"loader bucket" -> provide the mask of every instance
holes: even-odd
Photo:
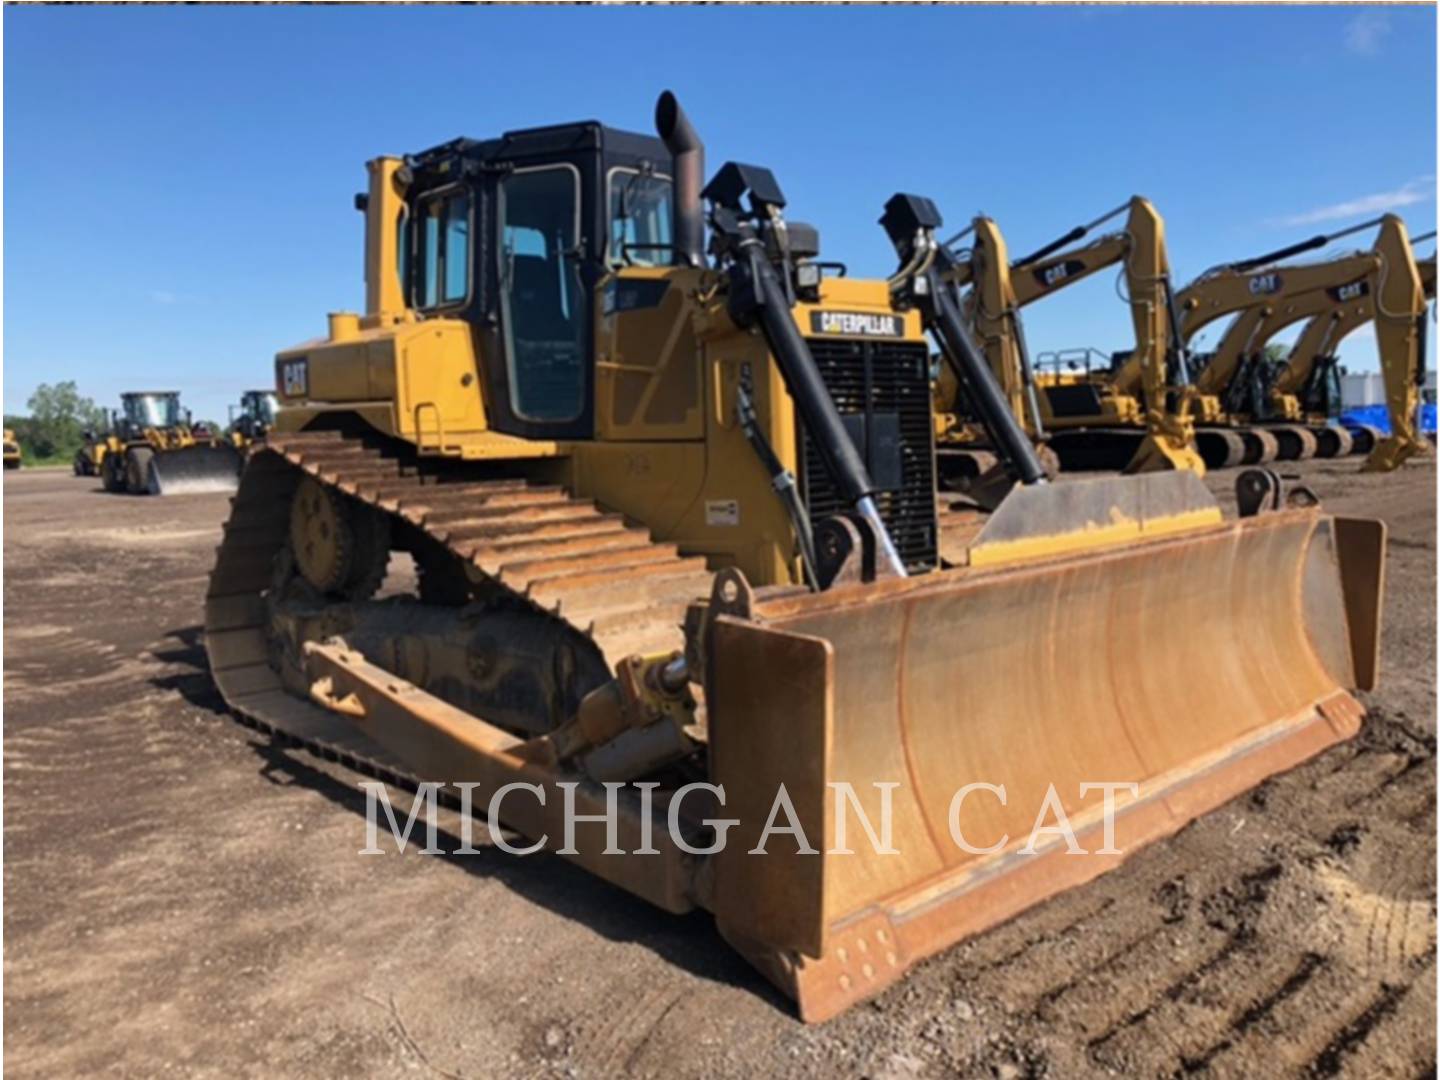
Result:
[[[756,600],[712,617],[705,664],[713,781],[725,788],[727,816],[739,819],[714,867],[712,907],[723,935],[797,1002],[805,1020],[820,1021],[875,993],[926,956],[1114,867],[1139,846],[1168,834],[1265,779],[1357,733],[1363,710],[1348,690],[1374,685],[1385,528],[1378,522],[1332,518],[1312,507],[1224,523],[1204,511],[1205,490],[1188,473],[1155,475],[1131,506],[1096,515],[1094,497],[1067,484],[1021,490],[1024,513],[991,521],[1002,535],[969,567],[922,577]],[[783,784],[811,856],[793,834],[773,833],[756,855]],[[882,842],[886,793],[891,804],[889,854],[863,828],[861,809]],[[1040,533],[1017,534],[1022,516],[1055,538],[1047,555]],[[1083,854],[1075,854],[1059,826],[1063,816]],[[1105,788],[1112,785],[1112,831],[1107,836]]]
[[[233,447],[226,445],[195,445],[179,449],[156,452],[149,466],[148,486],[151,494],[162,495],[234,491],[238,489],[240,471],[243,463],[240,454]]]

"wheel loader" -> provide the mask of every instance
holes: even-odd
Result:
[[[1206,275],[1182,293],[1186,335],[1193,334],[1209,322],[1225,315],[1235,315],[1213,352],[1208,355],[1195,381],[1204,401],[1238,421],[1264,426],[1275,435],[1280,461],[1367,451],[1375,461],[1394,457],[1393,445],[1412,447],[1416,441],[1404,423],[1384,452],[1374,449],[1379,433],[1372,429],[1358,430],[1359,442],[1348,431],[1322,417],[1312,424],[1303,414],[1291,390],[1294,376],[1283,378],[1284,388],[1271,386],[1273,372],[1265,360],[1264,347],[1270,338],[1295,322],[1349,305],[1374,311],[1377,306],[1383,311],[1377,330],[1384,371],[1394,370],[1401,382],[1414,383],[1417,346],[1423,354],[1425,304],[1421,277],[1403,221],[1391,214],[1344,231],[1348,233],[1380,225],[1373,248],[1310,264],[1286,264],[1267,257]],[[1319,237],[1285,250],[1291,254],[1323,245],[1336,237]]]
[[[120,411],[111,413],[109,430],[96,439],[87,439],[75,462],[76,475],[97,472],[106,491],[117,493],[166,495],[200,491],[235,490],[242,460],[233,445],[217,432],[192,422],[189,412],[181,407],[177,391],[144,391],[122,393]]]
[[[1357,731],[1363,711],[1350,691],[1375,684],[1385,526],[1292,505],[1229,521],[1190,471],[1050,482],[938,276],[935,205],[912,194],[890,200],[883,219],[901,262],[889,281],[847,278],[820,257],[818,230],[786,217],[784,193],[769,169],[729,161],[706,184],[702,143],[673,95],[661,95],[654,137],[587,122],[516,131],[368,163],[364,314],[332,313],[327,335],[281,351],[274,362],[281,407],[269,436],[248,457],[208,590],[204,634],[214,680],[231,709],[251,724],[387,780],[466,786],[477,812],[668,912],[711,911],[723,936],[817,1022],[877,993],[925,957],[1116,866],[1131,851]],[[992,514],[953,522],[937,504],[927,329],[946,338],[1018,481]],[[1063,814],[1087,856],[1033,824]],[[413,590],[387,570],[397,552],[415,567]]]
[[[109,446],[108,433],[98,433],[90,429],[82,431],[82,442],[75,455],[72,464],[73,474],[78,477],[95,476],[102,476],[103,462]],[[106,413],[108,419],[108,409]]]
[[[275,390],[250,390],[243,393],[239,405],[230,407],[229,439],[238,451],[245,454],[257,440],[263,439],[273,424],[278,407],[278,398]]]
[[[3,439],[3,466],[5,470],[17,469],[21,467],[23,454],[19,443],[16,438],[13,430],[4,428]]]

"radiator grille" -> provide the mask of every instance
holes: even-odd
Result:
[[[897,416],[900,441],[899,483],[895,490],[879,492],[874,500],[907,569],[916,573],[938,566],[933,436],[928,350],[924,343],[823,339],[808,339],[810,350],[842,417]],[[849,509],[840,499],[817,450],[797,416],[801,442],[801,491],[814,521]],[[872,468],[873,476],[885,470]]]

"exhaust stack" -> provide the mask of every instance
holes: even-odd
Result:
[[[704,181],[704,146],[673,93],[665,90],[657,101],[655,119],[657,132],[672,155],[673,189],[672,232],[679,262],[692,267],[702,267],[705,261],[705,228],[700,194]]]

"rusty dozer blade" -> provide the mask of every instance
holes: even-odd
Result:
[[[151,460],[148,477],[149,492],[156,495],[170,495],[209,492],[237,491],[243,461],[237,449],[227,445],[195,445],[179,449],[157,451]]]
[[[713,781],[725,788],[727,815],[739,820],[714,862],[711,904],[722,934],[796,1001],[805,1020],[822,1021],[886,986],[920,959],[1118,865],[1130,852],[1357,732],[1363,710],[1348,691],[1374,684],[1385,527],[1379,522],[1328,517],[1316,509],[1286,510],[1226,523],[1196,477],[1180,473],[1019,489],[980,535],[970,567],[933,575],[724,605],[718,586],[707,636],[705,674]],[[812,855],[795,835],[776,833],[754,854],[783,784],[794,812],[775,820],[799,825]],[[889,853],[880,853],[860,818],[861,809],[882,842],[885,799],[891,805]],[[1071,854],[1062,816],[1085,854]],[[1107,836],[1105,787],[1115,809]]]

